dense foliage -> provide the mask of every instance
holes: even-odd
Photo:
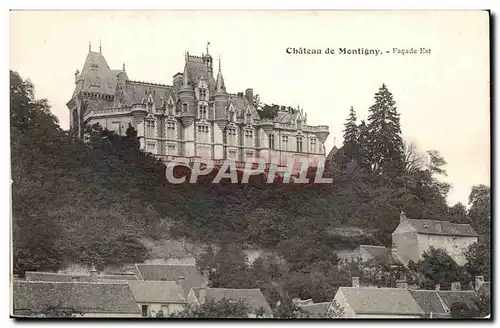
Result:
[[[209,270],[214,287],[261,288],[272,304],[295,297],[310,298],[317,302],[331,300],[338,286],[350,284],[350,278],[360,269],[338,265],[337,249],[355,248],[360,243],[390,246],[390,234],[398,224],[400,211],[405,211],[409,217],[438,219],[471,224],[481,235],[481,241],[489,249],[490,191],[488,186],[475,186],[471,193],[469,211],[462,204],[450,208],[446,203],[446,196],[450,186],[438,179],[444,174],[446,161],[434,150],[419,154],[417,150],[404,145],[395,100],[384,84],[376,95],[368,119],[357,126],[354,108],[350,110],[345,132],[346,142],[327,166],[327,174],[333,178],[333,185],[260,183],[261,176],[251,176],[251,184],[228,184],[227,179],[218,184],[209,183],[213,175],[198,179],[198,184],[171,184],[166,181],[164,165],[152,156],[140,151],[137,135],[133,128],[128,129],[126,136],[119,136],[98,126],[86,127],[86,143],[60,128],[46,100],[35,100],[32,84],[14,72],[10,72],[11,117],[13,245],[14,271],[22,275],[26,270],[58,270],[73,262],[101,266],[139,262],[149,256],[141,238],[184,238],[189,241],[218,246],[218,251],[208,247],[198,265]],[[471,250],[469,271],[472,276],[487,268],[485,251]],[[242,250],[248,247],[275,252],[275,258],[263,258],[249,265]],[[271,118],[276,106],[259,105]],[[393,284],[399,273],[385,277],[383,281]],[[315,174],[315,168],[308,172],[309,178]]]

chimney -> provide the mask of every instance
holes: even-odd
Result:
[[[405,278],[401,279],[396,281],[396,287],[399,288],[408,288],[408,286],[407,282]]]
[[[244,92],[243,94],[243,92],[238,92],[237,95],[239,97],[243,97]]]
[[[90,271],[90,282],[97,282],[97,271],[93,263],[92,264],[92,269]]]
[[[177,280],[177,284],[181,286],[182,286],[183,282],[184,284],[185,278],[184,276],[179,276]]]
[[[199,291],[199,302],[200,304],[204,304],[206,301],[206,283],[203,283],[203,284]]]
[[[352,277],[352,287],[359,288],[360,286],[360,284],[359,277]]]
[[[254,102],[253,101],[253,89],[249,88],[245,90],[245,97],[248,101],[250,103]]]
[[[460,282],[452,282],[451,285],[451,291],[460,291],[461,289]]]
[[[435,287],[435,291],[440,291],[440,284],[436,284]]]
[[[400,222],[402,222],[407,219],[406,215],[404,211],[401,211],[400,216]]]
[[[479,290],[480,286],[484,283],[484,276],[476,276],[475,279],[475,285],[476,291]]]

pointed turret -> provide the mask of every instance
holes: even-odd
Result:
[[[219,69],[216,82],[216,91],[214,96],[215,104],[215,120],[226,120],[225,110],[227,106],[228,100],[228,95],[226,91],[225,85],[221,68],[221,62],[219,57]]]
[[[182,119],[184,126],[189,126],[194,120],[196,114],[195,93],[193,87],[189,83],[189,75],[188,64],[186,60],[183,75],[183,81],[182,86],[179,93],[179,97],[181,104],[181,111]]]
[[[216,81],[216,93],[226,93],[226,90],[224,80],[221,69],[220,58],[219,61],[219,69]]]

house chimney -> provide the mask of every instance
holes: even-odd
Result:
[[[359,288],[360,286],[360,282],[359,277],[352,277],[352,287]]]
[[[93,263],[92,264],[92,269],[90,271],[90,282],[97,282],[97,271]]]
[[[401,211],[400,216],[400,222],[401,222],[407,219],[406,215],[404,211]]]
[[[475,279],[475,285],[476,291],[479,290],[480,286],[484,283],[484,276],[476,276]]]
[[[184,276],[179,276],[177,280],[177,284],[181,286],[182,286],[183,282],[184,284],[185,278]]]
[[[254,102],[253,101],[253,89],[249,88],[245,90],[245,97],[248,101],[250,103]]]
[[[408,285],[406,279],[402,278],[404,279],[397,280],[396,283],[396,287],[399,288],[408,288]]]
[[[461,289],[460,282],[452,282],[451,285],[451,290],[454,291],[460,291]]]
[[[440,284],[436,284],[435,287],[435,291],[440,291]]]

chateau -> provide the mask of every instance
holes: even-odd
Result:
[[[285,165],[291,161],[299,165],[302,158],[308,158],[311,166],[325,157],[325,141],[330,133],[327,125],[313,126],[307,125],[307,115],[302,109],[280,106],[276,116],[271,119],[261,117],[261,112],[254,104],[254,91],[249,88],[245,92],[231,93],[227,91],[221,67],[220,59],[216,78],[214,78],[213,60],[207,49],[206,54],[197,57],[186,52],[183,73],[178,73],[173,76],[172,85],[155,84],[130,80],[123,64],[122,69],[110,69],[100,49],[97,53],[90,48],[82,70],[75,73],[75,87],[71,100],[66,104],[69,110],[71,129],[83,138],[84,126],[98,123],[103,127],[123,136],[130,125],[136,129],[140,140],[141,149],[168,161],[178,158],[193,160],[199,158],[216,160],[231,159],[240,164],[248,159],[258,157],[280,165]]]

